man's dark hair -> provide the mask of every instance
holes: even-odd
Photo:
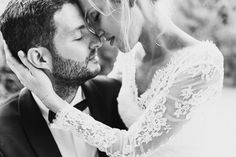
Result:
[[[7,6],[6,10],[5,10],[0,19],[1,20],[0,25],[1,31],[4,38],[13,56],[19,60],[17,53],[19,50],[23,50],[26,54],[31,47],[35,47],[40,46],[47,48],[49,51],[54,52],[54,46],[53,41],[54,35],[56,31],[55,24],[53,19],[55,12],[61,9],[63,5],[67,3],[71,3],[75,4],[75,1],[71,0],[11,0]]]

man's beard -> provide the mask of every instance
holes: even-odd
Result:
[[[87,58],[84,62],[74,61],[70,59],[65,59],[58,54],[56,53],[55,53],[51,56],[53,56],[53,66],[52,73],[55,84],[70,87],[77,87],[88,80],[94,77],[98,74],[99,70],[97,71],[89,71],[89,69],[87,67],[88,63],[88,59]]]

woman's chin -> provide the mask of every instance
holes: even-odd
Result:
[[[118,42],[120,43],[116,42],[115,44],[119,45],[117,46],[121,52],[125,53],[130,52],[137,43],[139,41],[132,41],[128,43],[130,44],[128,45],[123,42]]]
[[[126,45],[122,43],[123,44],[120,44],[117,46],[121,52],[126,53],[130,51],[129,47],[128,46],[124,46]]]

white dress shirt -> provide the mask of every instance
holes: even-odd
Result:
[[[83,138],[78,136],[79,135],[72,134],[72,132],[71,131],[63,130],[59,128],[55,127],[53,127],[48,120],[49,109],[46,107],[36,95],[32,93],[33,97],[38,105],[44,118],[48,125],[49,129],[50,130],[59,149],[62,156],[63,157],[94,157],[98,156],[97,154],[97,150],[95,147],[91,146],[85,142],[84,142]],[[84,99],[82,95],[83,94],[82,91],[81,87],[79,87],[75,97],[71,103],[70,104],[74,106],[75,105],[80,102]],[[89,114],[89,108],[87,108],[82,112]]]

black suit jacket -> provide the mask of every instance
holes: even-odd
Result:
[[[29,90],[23,89],[20,94],[12,98],[5,103],[1,105],[0,110],[0,156],[3,157],[61,157],[60,152],[50,131],[44,119],[41,114],[39,109]],[[100,76],[96,78],[85,83],[82,88],[89,103],[89,108],[92,116],[97,120],[109,126],[122,129],[127,129],[119,116],[117,108],[117,103],[116,98],[118,94],[120,87],[120,83],[115,80]],[[99,152],[99,157],[106,157],[105,153]]]

